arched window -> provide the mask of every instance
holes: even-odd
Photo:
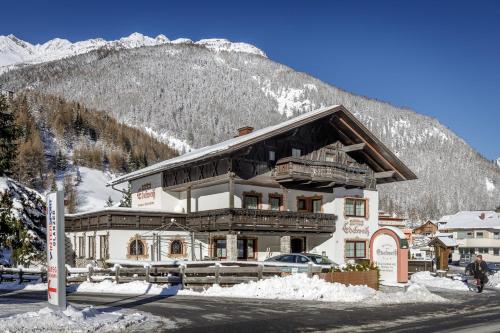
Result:
[[[143,242],[139,239],[135,239],[131,241],[129,247],[129,254],[135,256],[144,255],[144,251],[145,247]]]
[[[178,240],[173,240],[170,245],[170,254],[174,255],[178,255],[183,254],[183,245],[182,241]]]

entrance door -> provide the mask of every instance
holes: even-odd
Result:
[[[305,238],[293,238],[292,237],[290,247],[291,245],[291,253],[300,253],[305,252]]]

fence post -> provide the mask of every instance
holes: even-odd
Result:
[[[263,264],[258,264],[258,268],[257,266],[258,272],[258,280],[262,280],[263,276],[263,268],[264,268]]]
[[[120,266],[115,266],[115,283],[118,284],[119,282]]]
[[[87,280],[90,282],[92,282],[93,267],[91,266],[86,267],[88,268],[88,270],[87,275],[88,273]]]
[[[181,279],[182,288],[184,289],[186,285],[185,276],[186,278],[185,269],[187,267],[181,264],[179,267],[180,271]]]
[[[21,266],[19,269],[18,275],[19,273],[19,283],[20,285],[23,281],[23,271]]]
[[[220,266],[217,262],[215,265],[215,274],[214,272],[215,278],[215,284],[219,284],[220,282],[220,274],[219,269],[220,271]]]
[[[40,274],[41,282],[45,283],[46,281],[46,268],[44,267],[43,266],[40,270]],[[0,283],[1,281],[1,276],[0,278]]]
[[[308,263],[307,274],[308,278],[312,278],[313,274],[313,266],[312,262],[310,262]]]
[[[150,266],[147,266],[146,269],[146,282],[148,282],[149,284],[150,280]]]

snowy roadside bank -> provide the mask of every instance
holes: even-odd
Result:
[[[176,328],[176,322],[147,313],[133,310],[124,309],[102,308],[87,307],[80,309],[69,305],[66,310],[53,309],[42,305],[43,303],[39,303],[37,310],[24,312],[9,316],[4,318],[0,318],[0,330],[7,333],[14,332],[118,332],[143,330],[166,329],[172,329]]]
[[[413,284],[418,284],[430,288],[434,288],[451,290],[462,291],[469,291],[469,288],[460,280],[455,280],[450,278],[444,277],[440,277],[431,275],[431,272],[425,271],[414,273],[411,277],[410,282]]]
[[[222,287],[215,285],[202,291],[180,290],[181,286],[163,286],[140,281],[118,284],[108,280],[100,282],[84,282],[78,285],[68,286],[67,291],[71,293],[104,293],[130,295],[155,295],[170,296],[179,295],[209,297],[220,297],[295,300],[303,300],[327,302],[340,302],[351,303],[360,301],[374,305],[381,304],[415,303],[422,302],[443,302],[447,300],[428,291],[425,285],[414,281],[409,286],[406,291],[388,292],[377,291],[366,286],[348,286],[337,283],[329,283],[317,277],[309,278],[303,273],[281,277],[276,276],[271,278],[254,282],[238,284],[230,287]],[[34,284],[25,286],[25,290],[45,290],[47,284]],[[425,279],[423,275],[420,280],[432,286],[437,285],[434,277]],[[462,283],[447,278],[447,283]],[[9,288],[17,289],[9,283]],[[440,285],[445,285],[442,280]],[[4,284],[0,284],[1,290]]]
[[[200,292],[189,290],[179,290],[178,295],[185,295],[207,297],[257,298],[266,299],[299,300],[303,300],[329,302],[340,302],[353,303],[362,301],[367,304],[375,305],[380,304],[391,304],[427,302],[446,302],[447,300],[430,292],[423,286],[415,284],[410,286],[405,292],[384,293],[370,288],[366,286],[348,286],[337,283],[330,283],[316,277],[308,278],[306,274],[294,274],[286,277],[274,277],[269,279],[243,284],[238,284],[231,287],[222,287],[215,285]]]

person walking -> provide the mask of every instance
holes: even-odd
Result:
[[[488,267],[486,262],[482,259],[482,255],[478,254],[480,255],[477,255],[475,260],[471,268],[471,272],[476,280],[477,288],[480,294],[483,290],[484,286],[488,281],[487,273],[488,271]]]

